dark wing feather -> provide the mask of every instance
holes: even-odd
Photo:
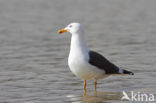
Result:
[[[93,51],[89,51],[89,62],[90,64],[95,66],[99,68],[100,69],[104,70],[106,74],[119,74],[119,68],[105,58],[105,57],[98,53]]]

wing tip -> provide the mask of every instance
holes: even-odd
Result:
[[[130,71],[124,70],[123,69],[123,74],[135,75],[134,74],[134,73]]]

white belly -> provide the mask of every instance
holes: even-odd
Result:
[[[83,58],[79,57],[75,58],[70,58],[69,56],[68,60],[68,64],[70,68],[70,69],[76,76],[82,78],[80,79],[88,80],[97,79],[105,77],[104,73],[105,75],[105,72],[104,71],[99,69],[94,66],[90,65],[88,62],[88,60],[86,60]]]
[[[104,77],[105,72],[104,71],[99,69],[94,66],[93,66],[88,63],[89,57],[89,50],[84,40],[83,35],[79,34],[72,34],[71,44],[69,57],[68,60],[68,64],[70,68],[70,69],[76,76],[82,78],[80,79],[89,80],[96,79]]]

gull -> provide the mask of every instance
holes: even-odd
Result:
[[[94,82],[94,91],[95,95],[96,93],[97,80],[100,79],[107,77],[110,75],[117,74],[126,74],[133,75],[135,74],[127,70],[122,69],[112,63],[103,56],[100,54],[96,52],[89,49],[86,43],[84,36],[84,30],[83,26],[79,23],[73,22],[75,23],[70,23],[69,25],[62,29],[58,31],[58,34],[63,34],[61,33],[67,32],[71,33],[71,40],[70,51],[68,59],[68,63],[69,67],[73,74],[80,78],[84,80],[83,87],[84,95],[86,95],[86,80],[93,80]]]

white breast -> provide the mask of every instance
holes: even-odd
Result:
[[[88,59],[86,62],[86,58],[84,58],[79,55],[78,57],[74,57],[70,56],[72,57],[69,56],[68,64],[70,68],[71,71],[78,77],[85,80],[90,80],[94,79],[103,78],[104,76],[104,71],[99,69],[94,66],[93,66],[88,63]]]
[[[104,71],[99,69],[94,66],[93,66],[88,63],[89,61],[89,53],[88,55],[89,51],[88,48],[84,40],[83,35],[79,34],[72,34],[71,44],[69,57],[68,58],[68,64],[70,68],[70,69],[76,76],[81,78],[85,80],[95,79],[100,78],[104,76]]]

